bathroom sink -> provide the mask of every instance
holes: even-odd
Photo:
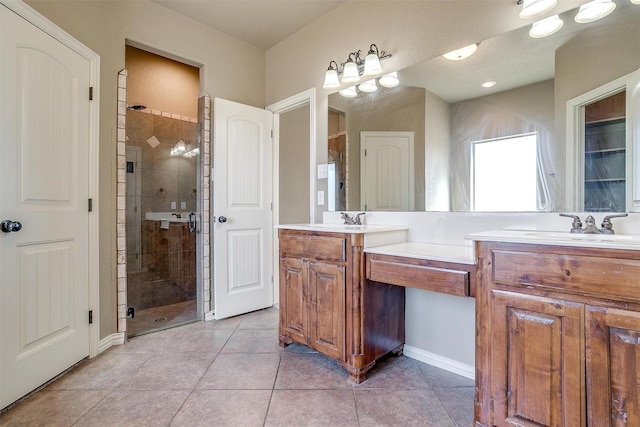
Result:
[[[585,234],[556,231],[526,230],[497,230],[484,232],[474,233],[466,236],[467,239],[479,241],[488,241],[541,244],[554,245],[622,249],[640,250],[640,235],[622,234]]]
[[[636,244],[640,244],[640,235],[591,234],[587,234],[564,232],[542,231],[532,231],[530,232],[526,232],[527,235],[535,238],[559,240],[588,241],[603,242],[624,242],[624,243],[636,241]]]
[[[178,222],[189,222],[189,212],[184,212],[180,213],[181,217],[177,218],[172,212],[145,212],[145,220],[159,221]]]
[[[361,233],[372,233],[401,230],[407,230],[406,226],[375,224],[356,225],[348,224],[324,223],[320,223],[318,224],[298,224],[282,225],[278,228],[296,229],[300,230],[317,231],[338,232]]]

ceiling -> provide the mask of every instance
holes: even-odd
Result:
[[[332,10],[345,3],[348,0],[150,0],[153,2],[255,46],[267,50],[286,38]]]

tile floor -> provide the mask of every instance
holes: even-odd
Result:
[[[183,302],[135,311],[135,317],[127,320],[127,333],[130,338],[138,335],[161,330],[197,321],[197,314],[196,299]]]
[[[302,346],[292,345],[283,350],[278,347],[277,338],[278,311],[273,308],[220,321],[200,322],[133,338],[123,345],[113,347],[99,356],[80,365],[47,387],[0,416],[0,426],[310,426],[472,426],[474,383],[470,380],[405,357],[389,357],[375,366],[366,382],[359,385],[348,383],[348,374],[333,361]]]

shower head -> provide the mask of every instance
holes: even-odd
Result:
[[[148,108],[144,105],[130,105],[132,106],[127,106],[127,111],[134,110],[142,110]]]

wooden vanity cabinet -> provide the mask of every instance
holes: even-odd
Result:
[[[475,426],[623,426],[640,425],[640,274],[640,251],[633,251],[487,242],[477,242],[478,282],[476,297],[477,332]]]
[[[283,347],[294,342],[307,346],[338,361],[349,373],[351,380],[356,383],[364,381],[368,370],[374,365],[376,360],[390,352],[401,353],[404,342],[404,288],[373,282],[364,283],[364,235],[355,233],[342,233],[279,229],[280,252],[280,299],[279,342]]]

